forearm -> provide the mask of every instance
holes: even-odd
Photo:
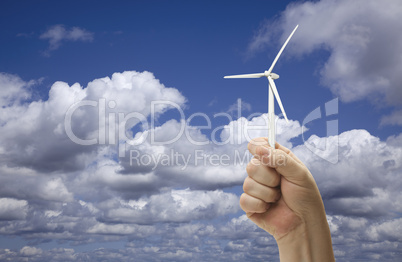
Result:
[[[280,261],[282,262],[305,261],[330,262],[335,261],[333,253],[332,245],[329,227],[326,219],[317,224],[311,225],[304,223],[282,238],[277,241],[279,249]]]

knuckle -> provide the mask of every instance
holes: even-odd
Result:
[[[255,150],[256,153],[259,157],[262,153],[262,146],[257,146]]]
[[[244,179],[243,187],[243,191],[246,192],[250,192],[251,187],[250,180],[247,176],[245,180]]]
[[[248,143],[247,148],[250,152],[251,149],[252,143],[253,140],[252,140]]]
[[[256,205],[256,209],[259,211],[264,211],[266,207],[266,202],[265,202],[261,200],[257,202]]]
[[[278,195],[278,190],[273,190],[268,194],[267,198],[270,199],[266,201],[268,202],[275,202],[276,199]]]
[[[247,147],[249,151],[255,148],[258,148],[259,146],[267,144],[267,142],[265,138],[261,137],[257,138],[255,138],[249,141],[248,145],[247,146]]]
[[[251,139],[253,140],[250,140],[247,146],[248,150],[250,150],[258,144],[257,140],[255,139]]]
[[[251,160],[248,164],[247,163],[246,170],[247,174],[251,177],[254,175],[257,170],[257,168],[256,161]]]
[[[275,150],[272,156],[272,165],[275,167],[281,167],[285,166],[289,164],[288,157],[288,155],[282,151],[280,150]]]
[[[272,182],[272,187],[275,187],[279,185],[281,180],[281,179],[280,175],[276,173],[273,177]]]
[[[244,210],[246,210],[246,206],[248,205],[246,205],[247,199],[246,201],[247,196],[244,192],[240,197],[239,203],[241,208]]]

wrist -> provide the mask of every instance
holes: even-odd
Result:
[[[317,261],[322,262],[331,261],[335,261],[333,253],[331,238],[328,224],[326,220],[319,223],[310,224],[305,221],[296,228],[283,237],[277,240],[279,250],[280,260],[281,262],[302,261]]]
[[[306,224],[301,224],[291,232],[279,239],[277,241],[279,252],[280,260],[281,262],[294,261],[301,261],[299,262],[307,261],[312,261],[311,252],[311,247],[309,242],[309,238],[307,233]]]

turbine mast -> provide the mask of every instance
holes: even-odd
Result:
[[[275,124],[275,115],[274,110],[275,106],[274,95],[272,88],[270,88],[270,85],[268,81],[268,139],[269,143],[272,148],[275,148],[276,135]]]

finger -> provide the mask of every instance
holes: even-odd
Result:
[[[263,146],[272,147],[269,145],[268,138],[264,137],[260,137],[258,138],[252,139],[248,144],[248,149],[252,155],[255,155],[256,153],[256,148],[260,146]],[[276,142],[275,147],[277,149],[279,149],[287,153],[288,154],[295,160],[301,164],[302,164],[302,160],[301,162],[292,151]]]
[[[297,161],[287,153],[280,149],[273,149],[270,147],[263,146],[255,147],[256,156],[260,156],[260,161],[265,165],[272,168],[276,169],[276,171],[290,181],[294,182],[304,180],[309,173],[306,167],[301,163]]]
[[[243,193],[240,198],[240,207],[247,213],[263,213],[267,211],[267,210],[270,206],[270,204],[265,202],[260,199],[253,197],[245,193]]]
[[[243,184],[243,189],[245,193],[253,197],[257,198],[266,202],[276,202],[280,197],[281,196],[280,191],[278,188],[273,188],[265,186],[261,184],[260,184],[251,178],[247,176]]]
[[[269,142],[268,144],[268,139],[264,137],[260,137],[258,138],[252,139],[248,144],[248,149],[251,154],[254,155],[256,154],[256,148],[260,146],[266,146],[270,147]]]
[[[300,162],[298,163],[305,165],[302,162],[292,151],[278,143],[276,143],[276,148],[281,150],[288,154],[290,156],[298,162]]]
[[[269,167],[265,165],[263,165],[259,159],[255,157],[248,164],[246,168],[249,177],[250,177],[259,183],[270,187],[277,187],[280,183],[280,176],[275,169]]]

